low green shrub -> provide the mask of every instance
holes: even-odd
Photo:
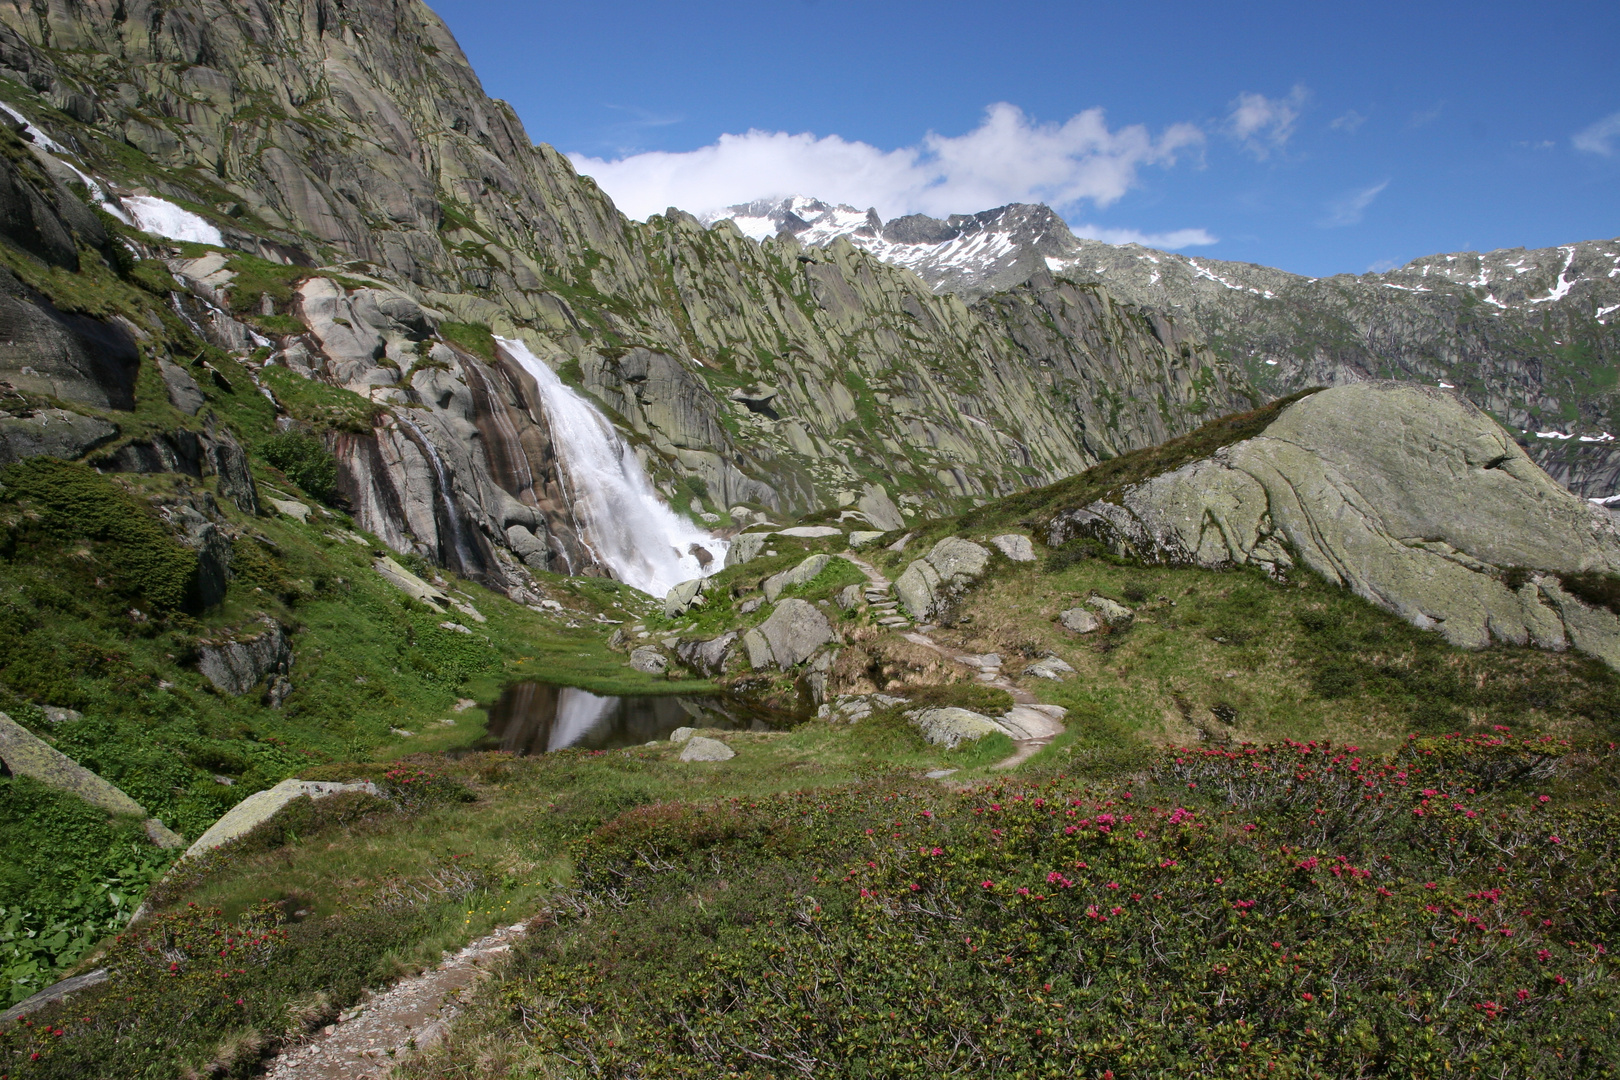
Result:
[[[459,1040],[488,1054],[479,1074],[545,1074],[585,1060],[596,1077],[1009,1076],[1445,1077],[1462,1073],[1549,1077],[1607,1076],[1620,1051],[1612,960],[1620,821],[1611,802],[1562,795],[1585,774],[1606,783],[1614,751],[1504,733],[1412,739],[1387,759],[1324,743],[1168,750],[1131,782],[1003,781],[957,796],[927,786],[802,793],[749,805],[653,808],[620,818],[578,846],[585,888],[557,923],[532,937]],[[458,1043],[405,1068],[407,1077],[443,1076]],[[779,851],[761,837],[793,837]]]
[[[147,505],[110,478],[86,466],[43,457],[19,462],[0,473],[5,500],[22,504],[27,511],[12,527],[12,545],[18,549],[43,546],[45,554],[55,556],[61,545],[77,542],[89,545],[83,565],[94,570],[91,576],[113,586],[120,594],[160,610],[183,609],[191,599],[198,565],[197,554],[177,543],[166,526]]]
[[[258,447],[260,456],[310,496],[328,504],[333,504],[337,497],[337,476],[336,459],[323,440],[311,433],[294,429],[267,437]]]

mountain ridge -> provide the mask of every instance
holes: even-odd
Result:
[[[1100,284],[1124,300],[1162,312],[1187,326],[1266,394],[1284,394],[1306,386],[1391,377],[1455,386],[1521,437],[1548,472],[1583,495],[1602,498],[1620,490],[1620,455],[1610,446],[1620,425],[1614,388],[1620,369],[1620,239],[1583,241],[1534,250],[1520,248],[1423,256],[1391,270],[1313,278],[1251,263],[1232,262],[1076,237],[1058,215],[1042,205],[1015,204],[939,220],[912,214],[885,224],[876,214],[796,195],[786,200],[763,200],[704,215],[707,220],[742,219],[747,230],[790,232],[811,247],[843,237],[883,259],[917,272],[934,290],[977,298],[1049,275]]]

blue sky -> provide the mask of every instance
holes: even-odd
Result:
[[[888,218],[904,212],[972,212],[1010,201],[1048,201],[1078,230],[1110,240],[1140,236],[1196,254],[1261,263],[1313,275],[1381,269],[1428,253],[1553,244],[1620,235],[1620,4],[1610,3],[925,3],[782,0],[772,3],[536,3],[531,0],[428,0],[455,32],[490,94],[513,103],[532,137],[568,153],[629,212],[641,217],[672,202],[695,213],[747,198],[799,193],[877,207]]]

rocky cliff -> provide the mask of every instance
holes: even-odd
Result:
[[[307,0],[267,3],[6,0],[0,4],[0,98],[30,122],[29,151],[59,183],[112,210],[159,199],[220,253],[138,240],[177,277],[176,307],[219,349],[359,395],[342,422],[314,423],[340,458],[340,486],[363,524],[393,544],[493,582],[518,561],[554,569],[588,569],[592,558],[572,528],[544,416],[522,371],[494,347],[494,335],[519,341],[608,410],[678,510],[723,517],[736,504],[799,512],[869,503],[911,512],[990,497],[1066,475],[1102,457],[1159,440],[1252,399],[1246,378],[1166,319],[1117,300],[1100,287],[1032,277],[1007,294],[970,306],[844,242],[810,251],[789,237],[758,242],[675,211],[635,224],[550,147],[533,145],[509,107],[487,98],[445,26],[424,4],[402,0]],[[27,392],[20,359],[0,375]],[[206,415],[206,384],[190,415]]]
[[[1620,241],[1589,241],[1536,250],[1514,249],[1434,255],[1385,272],[1312,279],[1272,268],[1077,238],[1048,207],[1017,204],[941,220],[914,214],[885,223],[872,212],[798,197],[731,207],[706,217],[731,220],[753,235],[791,234],[810,247],[844,238],[886,261],[913,269],[936,289],[972,299],[1014,287],[1043,273],[1103,285],[1112,295],[1169,316],[1244,373],[1268,397],[1307,387],[1389,377],[1454,387],[1519,434],[1534,458],[1558,479],[1587,497],[1606,498],[1620,490],[1620,452],[1614,449],[1616,386],[1620,378],[1620,332],[1612,325],[1620,306]]]

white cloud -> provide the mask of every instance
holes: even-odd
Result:
[[[1294,132],[1299,117],[1310,95],[1306,87],[1297,83],[1286,98],[1268,98],[1258,93],[1242,93],[1231,103],[1232,110],[1227,121],[1227,131],[1259,160],[1265,160],[1273,150],[1280,151]]]
[[[1360,223],[1368,206],[1388,187],[1389,181],[1386,181],[1351,192],[1342,198],[1329,203],[1327,207],[1328,216],[1323,223],[1324,227],[1340,227],[1354,225]]]
[[[1409,117],[1408,127],[1413,128],[1419,128],[1427,125],[1438,119],[1442,115],[1445,102],[1441,101],[1427,109],[1415,112]]]
[[[1175,250],[1186,247],[1211,245],[1218,242],[1218,238],[1201,228],[1189,228],[1160,233],[1144,233],[1137,230],[1101,227],[1087,224],[1071,226],[1071,231],[1078,237],[1100,240],[1112,244],[1125,244],[1132,243],[1163,250]]]
[[[1573,136],[1572,143],[1576,149],[1606,156],[1614,156],[1618,150],[1617,141],[1620,141],[1620,112],[1616,112],[1594,123]]]
[[[1331,121],[1329,125],[1330,129],[1342,131],[1348,134],[1354,134],[1367,118],[1352,109]]]
[[[980,126],[962,136],[927,135],[919,146],[887,150],[839,137],[752,130],[742,135],[724,134],[714,144],[687,152],[647,152],[611,160],[568,154],[577,171],[591,175],[625,213],[641,220],[670,206],[701,212],[756,199],[804,194],[837,203],[876,208],[885,219],[916,211],[938,216],[980,210],[1011,202],[1044,202],[1058,209],[1084,201],[1100,208],[1112,204],[1134,186],[1143,165],[1172,166],[1179,155],[1202,146],[1203,134],[1191,124],[1173,124],[1155,137],[1141,124],[1110,130],[1100,108],[1089,109],[1060,124],[1039,124],[1009,103],[990,105]]]

